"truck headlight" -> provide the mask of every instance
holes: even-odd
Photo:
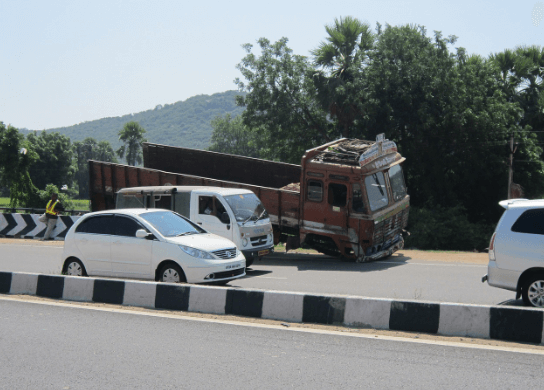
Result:
[[[182,245],[179,245],[180,249],[189,255],[196,258],[207,259],[211,259],[213,260],[214,258],[210,253],[190,247]]]
[[[244,247],[248,245],[248,239],[244,237],[243,239],[242,237],[242,244]]]

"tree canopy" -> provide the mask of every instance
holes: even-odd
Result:
[[[456,36],[443,37],[439,31],[429,37],[424,27],[415,25],[377,27],[373,32],[367,25],[352,17],[344,17],[325,27],[326,37],[311,53],[311,57],[294,54],[284,37],[274,44],[264,38],[258,39],[259,51],[254,54],[252,44],[242,45],[247,54],[238,65],[244,79],[236,80],[237,86],[247,94],[237,98],[237,103],[246,109],[243,113],[241,126],[246,126],[244,136],[235,142],[254,143],[250,132],[267,141],[268,146],[259,150],[259,156],[298,164],[304,150],[343,137],[373,140],[380,133],[397,142],[400,151],[407,159],[404,166],[412,204],[419,207],[461,207],[473,221],[496,221],[500,212],[497,202],[507,197],[509,145],[509,138],[514,135],[517,146],[515,154],[521,165],[515,165],[514,181],[521,184],[530,198],[544,195],[541,138],[544,102],[542,79],[544,60],[541,48],[520,48],[485,58],[467,54],[463,48],[455,47]],[[242,145],[231,145],[232,149],[243,150]]]
[[[124,143],[116,152],[119,157],[123,159],[126,156],[127,165],[134,165],[143,163],[142,148],[142,143],[147,141],[144,137],[146,130],[136,122],[132,121],[125,124],[119,132],[119,140]]]

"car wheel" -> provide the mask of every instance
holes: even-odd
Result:
[[[73,258],[71,258],[66,261],[64,269],[64,274],[71,276],[86,276],[87,274],[84,266],[80,260]]]
[[[523,285],[522,295],[524,303],[527,305],[540,308],[544,307],[544,275],[537,275],[528,279],[524,286]]]
[[[181,267],[174,263],[168,263],[162,267],[159,276],[159,281],[169,283],[179,283],[186,282],[186,279]]]

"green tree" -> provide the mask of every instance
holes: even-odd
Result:
[[[114,150],[108,141],[97,142],[93,137],[88,137],[82,141],[77,141],[73,143],[73,148],[75,163],[77,170],[75,177],[78,187],[78,195],[80,199],[84,199],[88,197],[89,193],[89,173],[88,160],[94,160],[118,163]]]
[[[368,60],[368,55],[373,46],[375,37],[368,24],[364,23],[353,17],[335,19],[333,26],[328,24],[325,28],[328,35],[325,41],[321,42],[317,48],[312,51],[315,63],[318,68],[314,75],[314,80],[318,93],[318,98],[321,105],[337,123],[336,126],[342,137],[349,137],[354,133],[360,132],[360,125],[356,117],[362,117],[365,87],[364,68]]]
[[[236,97],[237,105],[247,108],[242,115],[243,123],[253,131],[258,128],[266,137],[270,149],[280,161],[299,163],[303,152],[310,147],[317,146],[335,138],[333,124],[328,120],[326,112],[317,103],[317,93],[313,80],[315,69],[306,57],[293,54],[291,49],[287,46],[287,37],[273,43],[262,37],[258,41],[260,56],[252,53],[253,46],[249,44],[242,45],[247,54],[237,66],[246,81],[236,80],[239,89],[248,94]]]
[[[257,131],[253,131],[243,124],[241,116],[232,118],[230,114],[226,114],[225,117],[216,117],[211,122],[213,130],[209,150],[219,152],[251,157],[265,157],[265,148],[261,147],[262,143],[259,138]]]
[[[21,133],[15,128],[11,126],[7,127],[0,121],[0,185],[10,188],[10,207],[15,207],[19,206],[28,207],[29,205],[36,196],[37,189],[33,184],[29,172],[30,166],[38,159],[38,155],[31,149],[29,144]]]
[[[30,170],[30,175],[34,184],[40,189],[45,189],[46,185],[51,183],[60,188],[64,185],[71,186],[76,168],[72,164],[73,154],[71,142],[68,137],[57,132],[38,131],[27,134],[30,149],[37,153],[38,158],[32,166]]]
[[[127,165],[134,165],[142,163],[142,143],[147,141],[144,137],[146,130],[136,122],[132,121],[125,124],[122,130],[119,131],[119,140],[124,143],[116,152],[119,157],[122,158],[126,157]]]

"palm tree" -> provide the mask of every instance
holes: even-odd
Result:
[[[363,63],[367,55],[366,53],[372,48],[374,41],[374,36],[371,31],[369,25],[353,17],[348,16],[344,18],[335,19],[334,24],[325,26],[328,36],[325,41],[321,42],[318,47],[311,52],[314,57],[316,65],[320,66],[330,71],[331,76],[345,80],[351,76],[353,76],[350,71],[351,65],[359,66]]]
[[[116,152],[121,159],[126,155],[127,164],[135,166],[136,163],[141,164],[142,162],[142,150],[141,152],[142,143],[148,141],[143,136],[146,130],[136,122],[132,121],[125,124],[122,130],[119,131],[119,140],[125,143]]]
[[[318,98],[323,108],[329,112],[331,118],[335,118],[343,137],[349,137],[351,129],[357,116],[361,114],[358,104],[354,96],[359,96],[362,89],[358,79],[362,72],[362,68],[368,56],[368,51],[373,48],[375,38],[368,25],[355,18],[349,16],[344,18],[335,19],[334,24],[325,26],[328,37],[323,41],[311,53],[314,57],[314,62],[317,67],[322,69],[314,74],[314,80],[318,93]]]

